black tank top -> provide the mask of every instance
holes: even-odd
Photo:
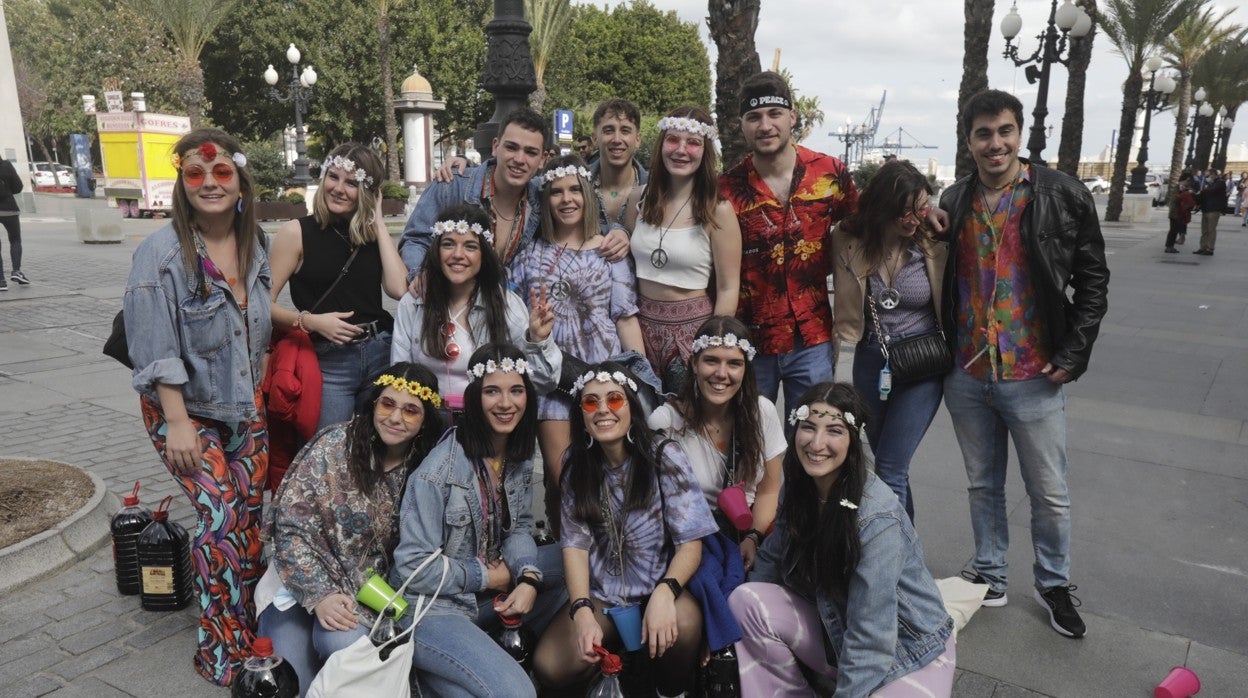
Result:
[[[321,228],[312,215],[299,218],[302,238],[303,261],[299,271],[290,278],[290,295],[295,307],[300,310],[309,310],[336,279],[351,252],[345,223],[337,223],[338,228]],[[378,321],[383,329],[390,330],[393,325],[393,318],[382,307],[382,267],[378,242],[374,241],[363,246],[343,278],[316,310],[317,313],[355,311],[347,321],[356,324]]]

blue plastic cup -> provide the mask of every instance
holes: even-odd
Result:
[[[611,618],[627,651],[631,652],[639,650],[642,645],[642,617],[640,605],[618,605],[604,609],[603,613]]]

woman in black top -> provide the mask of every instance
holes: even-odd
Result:
[[[20,269],[22,252],[19,211],[15,196],[23,190],[25,184],[9,160],[0,159],[0,224],[6,229],[10,247],[10,256],[12,264],[11,280],[26,286],[30,282]],[[0,291],[8,291],[8,283],[5,277],[2,256],[0,256]]]
[[[363,380],[388,366],[393,318],[382,307],[381,289],[396,300],[405,292],[405,268],[380,214],[380,188],[385,175],[381,160],[366,146],[349,142],[333,149],[324,161],[322,181],[313,199],[314,214],[284,224],[274,238],[270,259],[273,278],[272,311],[274,327],[298,328],[312,335],[323,379],[319,428],[351,418]],[[294,311],[278,306],[276,300],[289,279]]]

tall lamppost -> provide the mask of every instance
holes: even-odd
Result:
[[[843,161],[846,166],[850,166],[850,158],[851,150],[858,144],[869,139],[870,135],[864,125],[852,126],[850,120],[847,118],[843,126],[838,127],[837,131],[828,134],[845,143],[845,153]]]
[[[1126,193],[1133,194],[1148,194],[1145,178],[1147,173],[1148,145],[1150,135],[1151,115],[1152,111],[1159,111],[1167,107],[1169,96],[1176,88],[1176,82],[1166,74],[1158,75],[1157,71],[1163,66],[1163,59],[1158,56],[1152,56],[1144,61],[1145,70],[1149,73],[1148,87],[1143,96],[1144,121],[1139,152],[1137,159],[1137,166],[1131,170],[1131,181]]]
[[[1224,170],[1226,163],[1230,130],[1233,125],[1233,120],[1227,117],[1227,110],[1224,105],[1218,108],[1218,121],[1214,133],[1214,140],[1211,152],[1211,167],[1220,172]]]
[[[1035,53],[1028,58],[1019,58],[1018,47],[1012,43],[1022,27],[1022,20],[1017,11],[1017,0],[1001,22],[1000,30],[1007,43],[1003,56],[1010,59],[1018,68],[1026,65],[1025,75],[1029,84],[1039,83],[1028,144],[1030,162],[1040,165],[1046,165],[1041,153],[1047,145],[1045,123],[1051,65],[1056,62],[1066,66],[1070,54],[1065,55],[1067,46],[1067,37],[1084,37],[1092,27],[1091,17],[1081,8],[1075,6],[1071,0],[1065,0],[1059,9],[1057,0],[1052,0],[1052,5],[1046,29],[1036,36],[1041,42]]]
[[[495,16],[485,27],[487,38],[487,55],[482,77],[482,86],[495,97],[496,108],[490,121],[480,124],[474,134],[474,148],[484,154],[488,154],[493,140],[498,134],[498,126],[510,112],[527,104],[528,95],[536,89],[536,76],[528,40],[532,28],[523,16],[523,0],[494,0]]]
[[[1194,159],[1194,148],[1197,128],[1197,119],[1202,116],[1206,117],[1212,115],[1213,111],[1210,105],[1204,104],[1207,94],[1203,87],[1198,87],[1192,96],[1195,102],[1195,106],[1189,131],[1189,144],[1185,162],[1185,168],[1190,170]]]
[[[286,91],[281,91],[276,88],[280,76],[271,63],[264,73],[264,79],[270,86],[270,95],[281,102],[293,102],[295,107],[296,157],[294,164],[295,173],[293,179],[300,187],[306,187],[311,181],[306,154],[306,136],[303,120],[311,95],[312,88],[315,84],[318,76],[312,66],[308,65],[300,72],[301,53],[292,42],[286,51],[286,58],[292,66],[292,78]]]

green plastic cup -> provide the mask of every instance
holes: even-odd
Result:
[[[410,604],[401,596],[380,576],[376,574],[371,574],[357,593],[357,600],[378,613],[383,614],[390,608],[394,608],[394,618],[402,617]]]

